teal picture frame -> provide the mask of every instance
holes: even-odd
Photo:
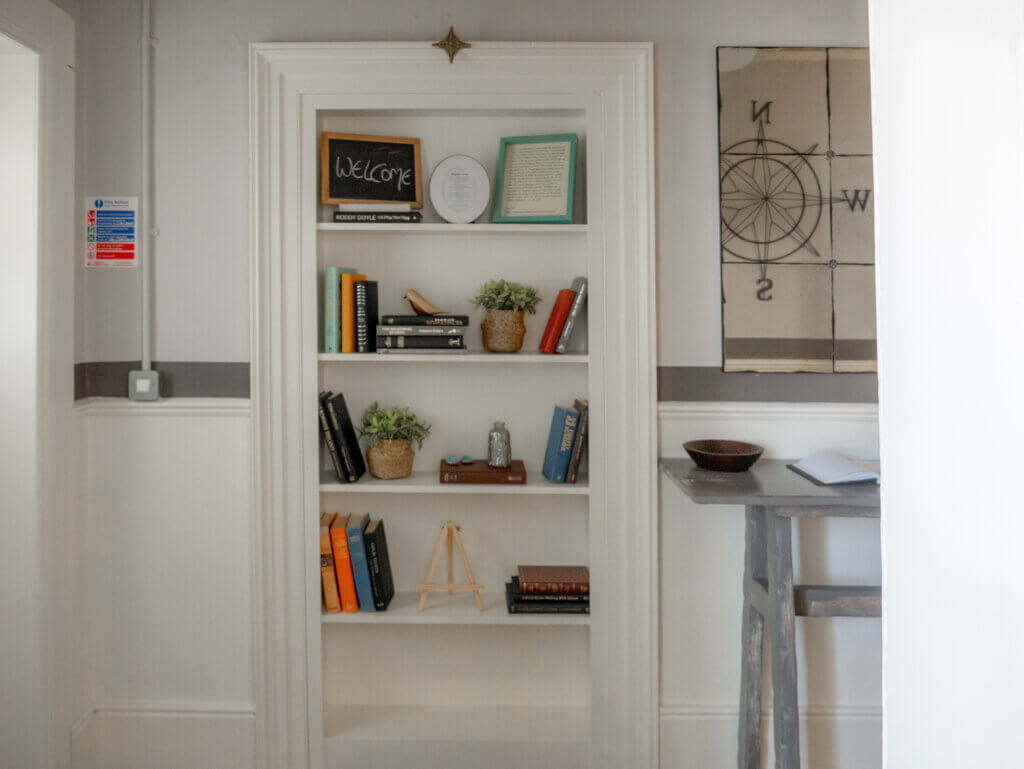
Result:
[[[503,137],[500,141],[494,199],[492,223],[524,223],[571,224],[573,220],[574,193],[575,189],[578,135],[573,133],[509,137]],[[511,144],[551,143],[568,142],[570,146],[569,171],[565,215],[501,216],[502,194],[505,166],[506,148]]]

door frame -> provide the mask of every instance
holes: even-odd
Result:
[[[605,474],[596,498],[615,511],[591,537],[591,578],[605,608],[591,616],[591,767],[655,769],[658,759],[658,578],[654,281],[653,46],[648,43],[563,43],[473,42],[472,68],[452,67],[430,42],[392,43],[267,43],[250,45],[250,249],[251,375],[253,442],[253,566],[254,650],[258,769],[320,769],[321,748],[311,736],[311,725],[321,721],[320,682],[310,677],[318,669],[319,611],[309,614],[311,575],[301,512],[317,491],[302,459],[316,454],[316,433],[304,417],[309,380],[309,313],[315,314],[315,284],[301,266],[316,236],[301,201],[315,187],[301,183],[315,157],[302,142],[304,117],[319,99],[393,98],[465,103],[476,98],[501,98],[505,104],[530,95],[592,105],[606,142],[587,178],[614,179],[601,187],[602,237],[612,244],[604,255],[604,270],[615,269],[614,309],[604,317],[606,342],[599,354],[609,359],[602,382],[610,439],[602,447],[617,472]]]
[[[83,671],[77,670],[83,633],[73,633],[74,599],[68,583],[76,577],[66,571],[80,560],[75,553],[85,545],[69,535],[69,513],[73,513],[73,471],[75,459],[73,433],[75,196],[75,24],[70,16],[50,2],[0,4],[0,32],[38,54],[38,146],[37,193],[38,227],[37,258],[36,467],[36,526],[31,558],[35,563],[23,582],[39,601],[24,632],[38,642],[39,656],[29,663],[39,668],[39,689],[25,698],[29,718],[41,727],[23,736],[30,763],[19,763],[27,768],[70,766],[70,734],[87,695],[83,684],[78,698],[68,689],[83,679]]]

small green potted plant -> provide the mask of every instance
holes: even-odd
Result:
[[[485,317],[481,327],[483,335],[483,345],[488,351],[503,353],[516,353],[522,348],[526,330],[524,318],[526,312],[534,314],[540,298],[534,287],[499,279],[485,282],[481,287],[477,296],[469,301],[475,306],[485,308]]]
[[[366,454],[368,467],[373,476],[383,479],[396,479],[408,477],[412,471],[414,456],[411,444],[415,442],[418,448],[422,448],[424,439],[430,434],[431,426],[423,422],[406,407],[395,406],[381,410],[375,401],[363,414],[360,437],[369,439],[370,444]]]

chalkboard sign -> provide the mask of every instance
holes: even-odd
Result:
[[[419,138],[409,138],[323,132],[321,139],[321,199],[324,204],[367,203],[409,203],[412,209],[422,209],[422,183]]]

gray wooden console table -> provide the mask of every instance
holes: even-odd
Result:
[[[745,558],[743,588],[741,682],[738,769],[761,769],[760,737],[764,624],[767,619],[771,650],[775,757],[777,769],[800,769],[795,632],[795,617],[881,616],[881,592],[878,586],[793,585],[791,524],[794,517],[879,517],[879,490],[875,484],[819,486],[786,467],[787,461],[761,459],[751,470],[741,473],[720,473],[701,470],[690,459],[660,459],[660,468],[689,498],[700,504],[744,505],[746,510]]]

